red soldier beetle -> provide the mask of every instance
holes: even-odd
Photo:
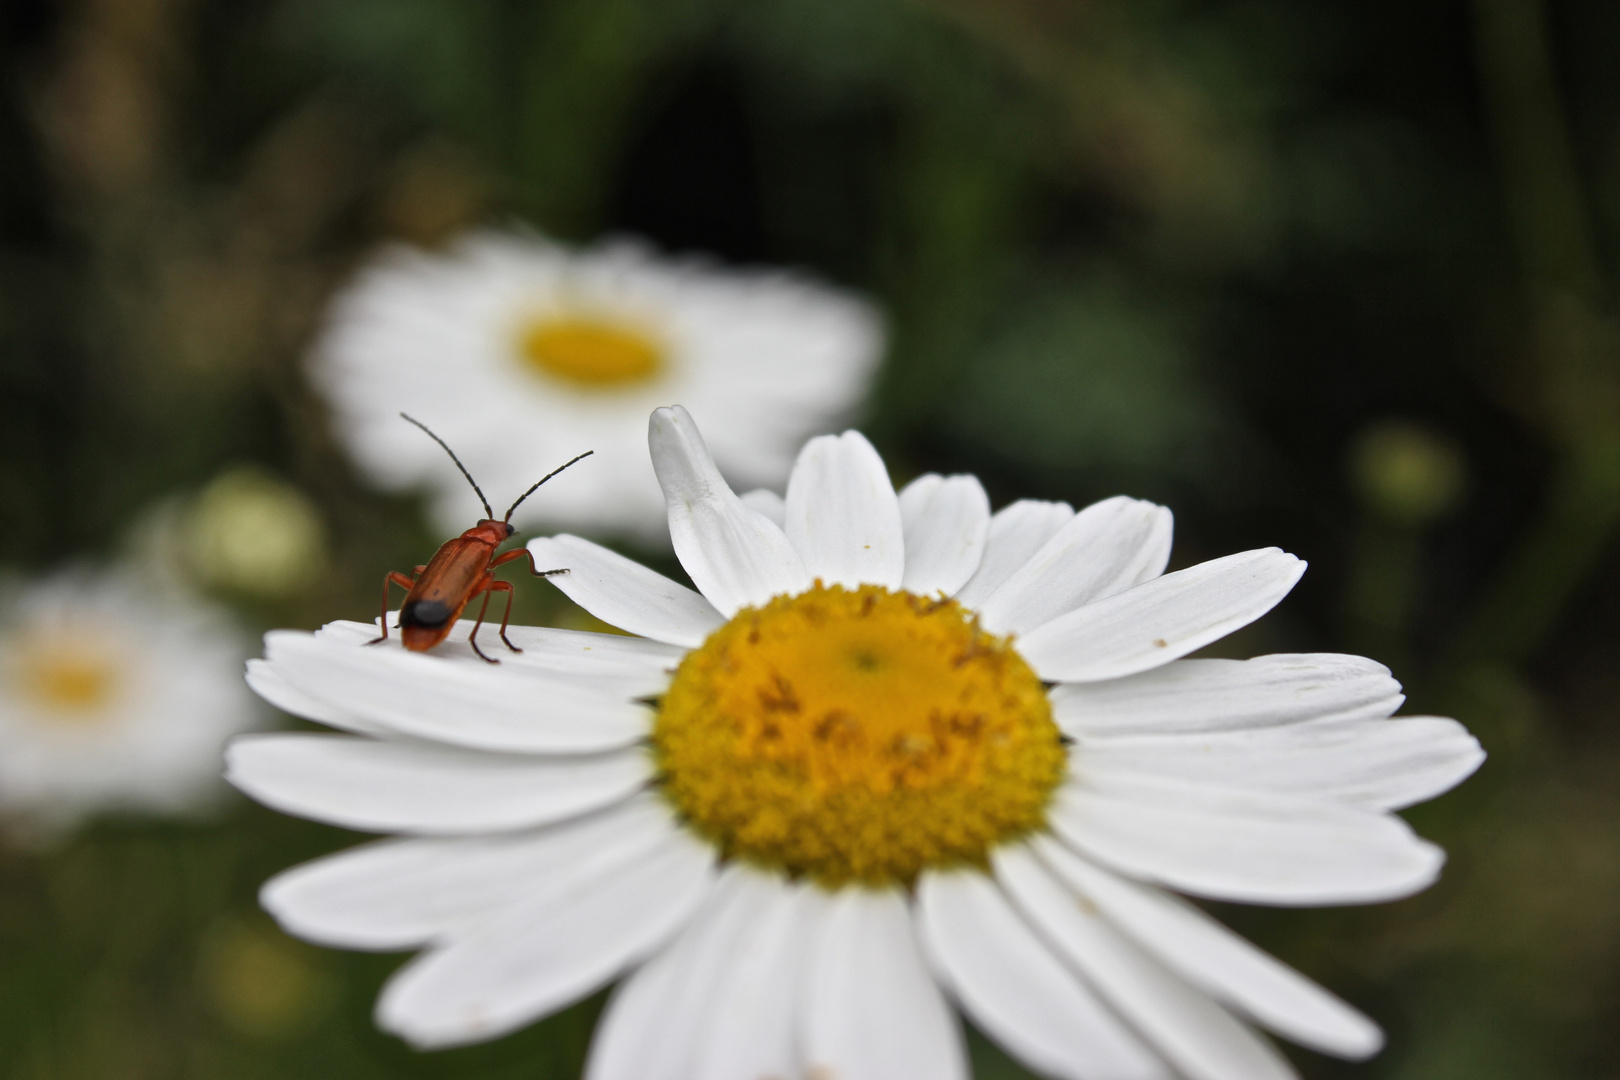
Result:
[[[416,566],[411,577],[392,570],[383,579],[381,635],[366,644],[375,645],[388,639],[388,601],[390,584],[407,589],[397,625],[405,649],[425,652],[444,640],[469,602],[481,593],[485,596],[469,641],[476,654],[490,664],[500,662],[486,655],[475,641],[493,592],[506,592],[508,597],[499,636],[511,651],[523,652],[508,639],[507,630],[514,593],[511,583],[494,578],[493,570],[509,562],[528,557],[533,576],[547,577],[568,573],[568,568],[538,571],[527,547],[496,555],[498,547],[517,532],[509,520],[518,506],[544,483],[591,453],[581,454],[544,476],[519,497],[501,520],[495,520],[489,502],[464,465],[444,441],[421,422],[401,412],[400,416],[425,432],[446,451],[481,500],[486,516],[472,528],[443,544],[428,563]]]

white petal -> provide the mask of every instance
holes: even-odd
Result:
[[[649,444],[653,464],[666,499],[672,543],[679,560],[703,595],[727,618],[743,607],[762,605],[776,595],[800,593],[811,586],[811,577],[785,533],[768,519],[744,506],[719,474],[692,417],[679,405],[654,411],[649,424]]]
[[[802,1042],[805,1074],[851,1080],[965,1080],[969,1073],[961,1035],[950,1008],[925,965],[917,943],[912,916],[905,899],[897,890],[842,889],[830,898],[811,952],[813,958],[807,983]]]
[[[978,569],[954,597],[969,608],[975,608],[1024,564],[1076,515],[1068,503],[1021,500],[1004,507],[991,518],[983,554]]]
[[[1416,837],[1404,822],[1395,816],[1320,799],[1203,785],[1104,771],[1063,785],[1052,805],[1051,821],[1060,836],[1079,850],[1119,870],[1201,896],[1242,902],[1304,905],[1362,903],[1394,899],[1422,890],[1435,880],[1445,857],[1439,848]]]
[[[1304,562],[1273,547],[1224,557],[1157,578],[1061,616],[1020,638],[1017,649],[1042,677],[1050,681],[1090,681],[1117,678],[1160,666],[1222,637],[1262,616],[1287,595],[1304,571]]]
[[[1308,1047],[1339,1056],[1357,1059],[1373,1056],[1383,1045],[1378,1025],[1322,988],[1237,935],[1195,907],[1159,889],[1130,882],[1091,864],[1051,838],[1039,837],[1032,844],[1043,862],[1139,943],[1188,980],[1272,1030]]]
[[[611,626],[658,641],[693,648],[725,621],[723,616],[701,595],[624,556],[579,537],[565,534],[532,539],[527,545],[540,569],[567,566],[571,572],[548,579],[577,604]]]
[[[758,886],[760,873],[735,862],[723,871],[699,913],[669,945],[623,982],[611,998],[593,1040],[586,1068],[586,1080],[690,1080],[692,1058],[707,1028],[715,995],[729,973],[732,955],[752,930],[757,913],[770,899]]]
[[[591,874],[559,869],[559,885],[529,896],[410,962],[390,979],[377,1004],[376,1023],[419,1047],[444,1047],[492,1039],[534,1021],[594,991],[672,937],[698,909],[713,880],[713,850],[685,833],[678,833],[668,842],[633,861]]]
[[[1050,693],[1055,719],[1062,729],[1075,737],[1233,730],[1286,725],[1307,721],[1372,719],[1390,716],[1405,698],[1386,667],[1366,658],[1341,654],[1275,654],[1246,660],[1206,659],[1180,660],[1131,677],[1094,683],[1060,685]]]
[[[708,1005],[692,1055],[689,1075],[707,1080],[756,1080],[763,1077],[789,1077],[798,1073],[795,1031],[807,944],[822,897],[811,887],[790,885],[779,877],[747,869],[743,874],[749,894],[745,912],[732,915],[736,937],[725,953],[725,968],[705,999]]]
[[[785,523],[785,502],[782,496],[768,489],[753,489],[738,496],[744,505],[767,518],[780,527]]]
[[[254,658],[247,660],[246,683],[262,698],[276,708],[298,717],[344,730],[367,734],[381,734],[386,728],[360,719],[295,689],[268,660]]]
[[[1170,510],[1156,504],[1120,496],[1084,508],[977,607],[985,627],[996,634],[1026,633],[1066,613],[1161,575],[1170,555],[1173,521]]]
[[[407,652],[394,642],[371,648],[332,644],[300,632],[280,631],[266,635],[267,658],[294,688],[389,731],[478,749],[541,753],[589,752],[630,746],[644,736],[650,723],[651,711],[629,699],[634,687],[614,680],[581,680],[520,667]]]
[[[1045,937],[1087,981],[1189,1080],[1290,1080],[1295,1074],[1273,1047],[1204,994],[1162,966],[1106,921],[1095,905],[1066,888],[1023,846],[996,852],[995,874],[1015,903]]]
[[[590,678],[611,678],[632,686],[632,693],[654,693],[666,686],[669,674],[689,650],[683,646],[619,634],[567,630],[550,627],[510,626],[507,635],[522,651],[500,650],[501,663]],[[314,636],[330,643],[364,645],[379,635],[376,624],[340,620],[324,625]],[[433,649],[433,656],[469,660],[478,659],[467,644],[476,620],[463,618],[456,622],[442,644]],[[486,622],[484,645],[489,646],[496,627]],[[578,543],[594,548],[587,540]],[[398,618],[390,618],[391,628]]]
[[[625,799],[651,779],[650,761],[638,750],[586,756],[547,757],[495,755],[415,741],[381,741],[320,735],[272,734],[237,738],[226,750],[226,778],[246,794],[278,810],[354,829],[449,834],[532,827],[567,819]]]
[[[923,596],[955,594],[977,570],[984,555],[990,520],[989,500],[977,478],[967,474],[942,477],[937,474],[926,474],[913,480],[898,494],[906,547],[902,588]]]
[[[1065,1080],[1169,1080],[1169,1070],[1066,968],[1014,910],[990,878],[975,871],[924,874],[918,886],[919,924],[929,957],[964,1008],[980,1028],[1035,1071]]]
[[[369,622],[361,622],[350,620],[335,620],[322,625],[314,634],[317,639],[333,644],[343,644],[355,646],[366,645],[378,636],[379,628],[377,620]],[[394,609],[389,620],[390,628],[397,623],[398,609]]]
[[[1302,724],[1240,731],[1113,737],[1082,738],[1077,754],[1089,770],[1175,777],[1190,781],[1339,800],[1376,809],[1396,809],[1434,797],[1459,783],[1481,765],[1485,756],[1477,741],[1455,720],[1427,717]]]
[[[899,589],[904,575],[905,550],[900,507],[881,457],[860,432],[850,431],[838,436],[819,436],[804,444],[790,477],[785,498],[785,530],[811,577],[852,588],[867,583]]]
[[[503,662],[588,677],[641,679],[644,685],[660,689],[688,651],[686,647],[641,637],[543,627],[511,626],[507,634],[523,652],[501,654]]]
[[[353,949],[393,950],[410,948],[468,930],[491,913],[603,867],[617,866],[672,842],[678,828],[662,799],[648,793],[592,816],[535,832],[497,837],[384,841],[353,848],[294,868],[272,878],[260,892],[261,903],[289,933],[318,943]]]

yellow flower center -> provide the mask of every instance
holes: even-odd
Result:
[[[627,384],[650,381],[663,371],[666,360],[664,347],[649,334],[641,330],[598,319],[570,317],[536,320],[526,325],[520,332],[519,349],[523,361],[539,373],[588,388],[617,388]]]
[[[114,658],[98,650],[69,642],[43,641],[14,645],[8,665],[12,683],[21,696],[42,710],[61,719],[81,722],[95,718],[112,700],[120,688],[123,673]]]
[[[959,604],[866,585],[854,590],[818,585],[807,592],[741,611],[683,660],[660,706],[653,737],[666,794],[692,826],[729,855],[834,885],[850,882],[909,883],[926,867],[984,863],[991,846],[1043,827],[1049,795],[1064,773],[1067,756],[1041,681],[1005,639],[987,634]]]

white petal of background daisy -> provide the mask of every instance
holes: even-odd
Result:
[[[664,500],[645,459],[645,416],[659,402],[683,399],[706,416],[708,441],[721,468],[739,484],[781,488],[802,440],[847,418],[864,397],[883,347],[883,325],[874,307],[856,296],[787,272],[728,269],[702,259],[661,257],[641,244],[620,239],[576,252],[532,234],[483,232],[468,235],[441,255],[398,246],[383,253],[337,301],[312,356],[312,375],[333,408],[339,435],[370,478],[390,489],[430,486],[440,526],[452,532],[467,526],[465,483],[435,445],[397,418],[402,409],[436,429],[489,491],[522,491],[544,472],[589,448],[597,452],[588,464],[548,484],[546,500],[521,507],[518,523],[615,533],[663,545]]]
[[[377,1020],[420,1047],[446,1046],[498,1037],[619,978],[591,1051],[590,1080],[755,1080],[759,1077],[960,1080],[968,1070],[957,1010],[1041,1075],[1080,1080],[1263,1080],[1292,1074],[1261,1028],[1333,1056],[1365,1058],[1382,1045],[1376,1024],[1174,895],[1288,905],[1361,903],[1407,896],[1434,881],[1443,857],[1390,811],[1449,789],[1480,765],[1479,744],[1452,719],[1391,717],[1403,697],[1387,670],[1362,658],[1325,654],[1206,661],[1182,656],[1269,611],[1301,576],[1301,561],[1270,548],[1166,573],[1172,519],[1162,506],[1117,497],[1076,512],[1064,504],[1018,502],[993,515],[975,478],[924,476],[896,494],[874,449],[856,432],[809,441],[781,498],[733,494],[684,408],[655,411],[649,439],[675,549],[697,592],[576,536],[532,540],[538,562],[572,570],[552,580],[585,608],[636,637],[519,627],[498,669],[472,656],[466,626],[430,655],[365,645],[374,628],[356,622],[272,635],[249,680],[273,703],[351,734],[245,737],[229,750],[230,778],[248,793],[287,812],[395,836],[288,871],[266,885],[263,902],[292,934],[343,948],[422,951],[384,989]]]
[[[246,648],[223,614],[184,594],[155,591],[128,574],[112,570],[68,572],[17,587],[0,614],[0,809],[21,833],[47,839],[86,815],[103,809],[178,812],[203,806],[225,790],[218,780],[218,759],[227,738],[256,725],[262,709],[241,684],[240,667]]]

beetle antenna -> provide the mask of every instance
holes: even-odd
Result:
[[[521,496],[517,500],[506,513],[504,520],[509,522],[513,512],[525,499],[547,481],[584,458],[592,455],[595,451],[586,451],[549,473],[533,485]]]
[[[491,507],[483,493],[467,469],[462,463],[454,452],[444,441],[423,423],[402,412],[398,414],[404,419],[421,429],[443,448],[472,487],[480,499],[485,511],[486,519],[493,518],[493,513]]]

